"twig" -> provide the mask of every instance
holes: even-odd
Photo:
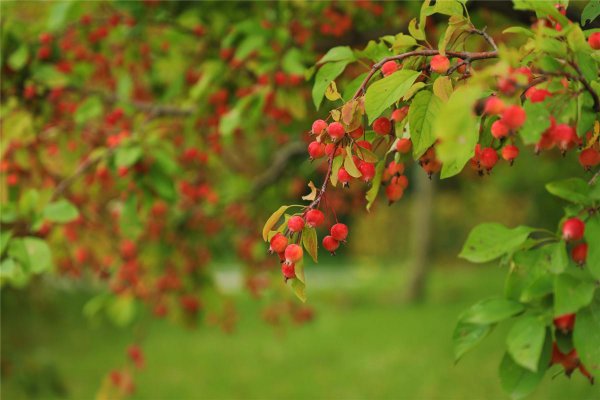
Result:
[[[592,176],[593,177],[589,180],[588,185],[591,185],[589,186],[595,185],[595,184],[597,180],[600,176],[600,170],[599,170]]]
[[[306,207],[306,212],[311,209],[318,207],[325,192],[332,173],[333,160],[334,160],[339,145],[339,141],[334,147],[329,157],[328,164],[328,169],[325,176],[323,183],[315,199]]]
[[[296,142],[292,142],[279,149],[269,168],[267,169],[255,179],[252,189],[250,197],[254,198],[263,190],[274,183],[283,175],[286,166],[290,161],[293,158],[306,152],[306,145],[302,142],[298,141]]]
[[[406,58],[420,56],[431,56],[439,54],[439,50],[435,50],[417,50],[393,56],[387,57],[375,64],[373,66],[353,97],[353,100],[357,98],[365,91],[366,87],[370,80],[377,71],[380,70],[384,63],[391,61],[400,61]],[[446,55],[457,58],[473,60],[481,60],[485,59],[496,58],[498,55],[497,51],[492,51],[488,52],[446,52]]]
[[[491,36],[485,32],[486,28],[484,26],[484,28],[480,30],[475,28],[469,30],[468,32],[471,33],[477,34],[483,37],[492,47],[496,52],[498,50],[497,46],[495,42]]]

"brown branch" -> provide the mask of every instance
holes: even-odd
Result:
[[[339,146],[340,142],[338,142],[334,147],[329,157],[328,162],[328,168],[321,188],[317,194],[316,198],[307,206],[305,213],[311,209],[317,208],[321,202],[322,198],[326,191],[332,172],[333,161],[336,155],[337,150]]]
[[[78,166],[74,173],[69,176],[63,180],[59,182],[51,196],[50,202],[51,201],[55,200],[64,193],[67,188],[69,187],[80,177],[102,160],[103,158],[108,157],[113,154],[116,148],[110,148],[106,153],[101,156],[93,158],[89,157]]]
[[[600,112],[600,99],[598,95],[594,90],[586,79],[581,75],[577,76],[566,72],[556,72],[540,71],[542,74],[550,76],[559,77],[565,77],[573,81],[578,81],[582,83],[587,92],[591,95],[594,102],[593,108],[594,112]],[[573,68],[580,73],[579,67],[575,64],[572,64]]]
[[[406,58],[420,56],[432,56],[440,54],[439,50],[428,49],[426,50],[417,50],[393,56],[387,57],[375,64],[374,64],[369,73],[362,83],[353,97],[353,100],[357,98],[365,91],[366,87],[370,80],[377,71],[380,70],[384,63],[391,61],[401,61]],[[446,52],[446,55],[452,57],[471,60],[470,61],[487,59],[496,58],[498,55],[497,51],[491,51],[487,52]]]
[[[98,89],[84,88],[70,85],[63,88],[66,89],[65,90],[86,95],[95,95],[101,97],[103,101],[112,104],[122,102],[127,103],[139,111],[151,113],[155,117],[167,116],[180,117],[185,117],[193,115],[195,109],[191,108],[159,104],[151,102],[139,101],[135,100],[129,101],[120,98],[115,94],[106,92]]]
[[[594,101],[594,111],[598,113],[600,110],[600,99],[597,93],[593,89],[590,84],[584,76],[579,66],[574,62],[568,62],[576,71],[578,75],[577,78],[591,95]]]
[[[481,29],[481,30],[473,28],[468,31],[470,33],[476,34],[482,36],[492,47],[496,52],[498,50],[497,46],[495,42],[491,36],[485,32],[486,28]]]
[[[272,161],[270,167],[257,177],[254,182],[251,191],[250,197],[254,198],[267,187],[279,180],[283,174],[287,165],[293,158],[306,152],[306,145],[302,142],[299,141],[295,142],[291,142],[283,147],[277,152],[275,157]]]

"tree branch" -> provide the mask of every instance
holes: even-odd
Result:
[[[306,151],[306,145],[302,142],[298,141],[289,143],[283,147],[278,151],[269,168],[267,169],[255,179],[251,191],[250,197],[253,199],[266,188],[277,181],[283,174],[288,163],[295,157],[304,154]]]
[[[393,56],[387,57],[375,64],[374,64],[369,73],[362,83],[353,97],[354,100],[359,97],[365,90],[370,80],[377,71],[380,70],[384,63],[391,61],[401,61],[406,58],[420,56],[432,56],[440,54],[439,50],[428,49],[426,50],[417,50]],[[489,52],[446,52],[446,55],[452,57],[471,60],[470,61],[496,58],[498,55],[497,51],[491,51]]]

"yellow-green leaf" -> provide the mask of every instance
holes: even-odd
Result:
[[[267,241],[269,232],[272,228],[282,216],[289,206],[281,206],[280,208],[271,215],[264,225],[262,234],[265,241]]]

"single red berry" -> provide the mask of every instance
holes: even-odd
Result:
[[[324,222],[325,218],[324,214],[319,210],[315,209],[312,209],[307,212],[305,217],[306,219],[306,224],[310,227],[318,227]]]
[[[331,227],[330,232],[331,236],[336,240],[342,242],[347,238],[348,232],[348,228],[345,224],[341,223],[336,223]]]
[[[376,169],[375,170],[375,165],[372,163],[367,162],[363,161],[360,161],[358,165],[358,169],[361,173],[363,181],[368,182],[372,180],[375,175]]]
[[[402,107],[394,110],[391,115],[391,120],[398,122],[402,121],[408,114],[409,108],[408,106],[404,106]]]
[[[491,126],[491,133],[494,138],[499,139],[506,137],[509,133],[509,129],[504,123],[502,120],[496,120]]]
[[[329,143],[325,145],[325,152],[327,156],[332,156],[332,155],[335,149],[335,156],[336,156],[340,155],[343,151],[342,147],[340,146],[336,146],[336,144],[334,143]]]
[[[430,64],[431,70],[439,74],[443,74],[446,73],[450,66],[450,62],[448,58],[442,55],[436,55],[431,58]]]
[[[283,263],[281,267],[283,276],[284,276],[286,280],[295,278],[295,264],[293,263]]]
[[[329,235],[324,237],[322,243],[323,243],[323,247],[328,251],[333,254],[335,254],[335,252],[338,248],[340,243],[336,239]]]
[[[288,238],[282,234],[281,233],[277,233],[270,241],[270,246],[269,251],[272,253],[280,253],[284,252],[288,244]]]
[[[508,96],[511,96],[516,90],[516,81],[512,78],[503,77],[498,80],[497,86],[499,91]]]
[[[579,163],[587,170],[589,170],[599,164],[600,164],[600,151],[592,148],[587,148],[580,152],[579,157]]]
[[[329,135],[334,142],[338,140],[343,138],[345,134],[344,128],[342,124],[338,122],[333,122],[327,127],[327,131]]]
[[[489,171],[490,170],[494,167],[498,160],[498,156],[496,151],[492,148],[485,148],[481,150],[480,162],[481,166],[485,169]]]
[[[316,135],[320,135],[327,127],[327,122],[321,119],[317,119],[319,120],[314,121],[312,125],[312,133]]]
[[[575,129],[567,124],[559,124],[550,129],[550,135],[554,142],[559,148],[563,152],[573,147],[577,143],[578,139]]]
[[[356,144],[359,147],[363,149],[370,150],[372,150],[372,145],[370,142],[363,140],[359,141],[357,141]],[[356,149],[359,153],[360,155],[360,149]]]
[[[521,127],[524,123],[527,117],[525,112],[522,107],[516,105],[512,105],[507,107],[502,113],[501,119],[505,125],[512,129],[517,129]]]
[[[384,117],[378,117],[373,123],[373,129],[377,135],[386,135],[390,133],[392,127],[391,122],[388,118]]]
[[[292,232],[301,232],[304,227],[305,222],[303,218],[299,216],[295,215],[297,216],[292,216],[288,221],[288,229]]]
[[[120,249],[122,258],[126,260],[129,260],[135,257],[137,253],[137,247],[136,245],[133,241],[125,239],[121,244]]]
[[[302,258],[303,256],[303,252],[302,247],[296,244],[289,244],[286,248],[284,253],[285,261],[288,263],[294,263],[299,262]]]
[[[388,203],[391,204],[401,199],[403,195],[404,190],[402,186],[395,181],[386,187],[386,196],[388,200]]]
[[[501,114],[505,107],[503,101],[499,98],[495,96],[490,96],[485,103],[484,112],[489,115],[497,115]]]
[[[406,138],[400,138],[396,143],[396,151],[403,154],[409,153],[412,147],[412,143],[410,139]]]
[[[567,333],[573,330],[575,322],[576,317],[574,313],[570,313],[572,314],[567,314],[554,318],[553,322],[556,328],[563,332],[563,333]]]
[[[339,169],[338,174],[338,181],[342,183],[344,185],[346,185],[350,182],[351,178],[351,177],[347,171],[346,171],[343,167]]]
[[[398,64],[394,61],[388,61],[382,65],[381,69],[383,76],[387,76],[397,71],[398,69]]]
[[[563,239],[567,241],[576,241],[581,239],[584,235],[585,225],[583,221],[576,217],[568,219],[564,222],[562,230],[563,235]]]
[[[600,32],[595,32],[591,34],[588,39],[588,44],[589,44],[591,48],[596,50],[600,49]]]
[[[571,254],[572,258],[577,264],[582,265],[585,263],[587,257],[588,245],[587,243],[581,243],[573,247]]]
[[[364,128],[361,126],[358,127],[358,128],[350,132],[349,133],[350,137],[356,140],[357,139],[361,138],[364,134]]]
[[[39,39],[40,43],[46,45],[50,44],[52,42],[53,38],[52,34],[45,32],[41,33],[40,32]]]
[[[391,161],[386,168],[388,173],[390,176],[403,174],[404,170],[404,163],[400,162]]]
[[[49,58],[51,54],[51,48],[45,44],[38,49],[37,55],[38,59],[43,60],[45,60]]]
[[[508,145],[503,148],[502,149],[501,153],[504,160],[509,161],[512,166],[513,160],[517,158],[519,153],[519,149],[517,146],[513,145]]]
[[[535,103],[542,102],[548,97],[552,97],[552,93],[545,89],[538,89],[534,87],[530,87],[532,88],[528,89],[525,95],[529,99],[531,103]]]
[[[325,145],[322,143],[315,141],[314,141],[309,144],[308,148],[308,152],[311,160],[317,159],[323,157],[325,154]]]

